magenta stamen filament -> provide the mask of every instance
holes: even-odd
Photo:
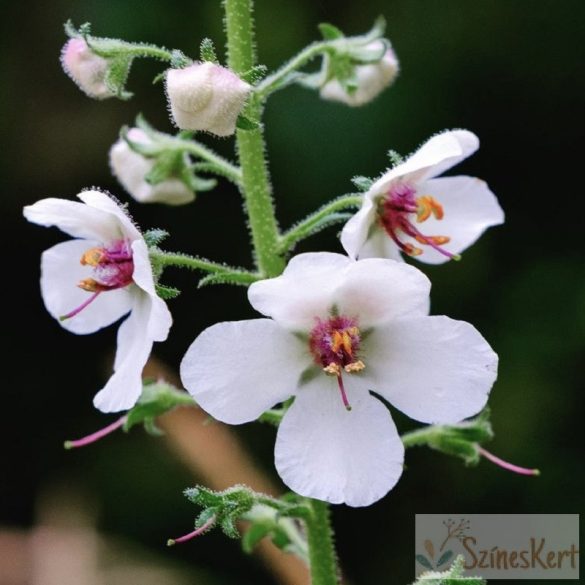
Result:
[[[167,546],[172,546],[178,543],[186,542],[204,533],[208,530],[214,525],[216,520],[216,516],[213,516],[208,520],[199,528],[187,534],[182,536],[175,539],[168,539]]]
[[[540,471],[538,469],[534,469],[524,468],[510,463],[494,455],[478,445],[478,452],[487,459],[499,466],[514,473],[531,476],[536,476],[540,475]]]
[[[340,392],[343,403],[347,411],[351,411],[352,409],[346,394],[341,373],[337,374],[337,379]]]
[[[77,448],[85,446],[95,442],[113,432],[124,425],[127,420],[127,415],[124,416],[104,428],[78,440],[66,441],[64,444],[65,449]]]
[[[66,314],[59,317],[59,320],[62,321],[69,319],[80,313],[84,309],[95,300],[102,291],[98,289],[98,291],[94,293],[85,301],[79,306],[70,312]]]

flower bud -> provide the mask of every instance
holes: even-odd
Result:
[[[354,71],[357,88],[352,93],[336,78],[330,79],[321,86],[320,95],[323,99],[341,102],[351,106],[361,106],[371,101],[395,80],[399,70],[398,60],[393,50],[388,48],[380,61],[376,63],[356,65]],[[382,41],[378,40],[366,45],[365,50],[378,50]]]
[[[210,62],[203,62],[181,69],[169,69],[166,76],[166,88],[169,105],[175,124],[182,130],[204,130],[219,136],[232,135],[235,131],[237,119],[252,88],[230,70]]]
[[[195,194],[187,185],[177,178],[169,177],[153,185],[146,180],[146,176],[151,172],[156,163],[156,158],[148,158],[134,151],[125,140],[121,138],[112,147],[110,151],[110,165],[113,173],[120,183],[133,198],[142,203],[163,203],[171,205],[178,205],[191,202],[195,198]],[[153,142],[142,129],[132,128],[127,132],[127,137],[131,142],[142,145],[149,145]]]
[[[105,83],[105,78],[109,65],[107,60],[95,54],[82,38],[72,38],[64,45],[61,55],[61,60],[62,66],[67,75],[73,80],[84,93],[90,97],[97,99],[105,99],[116,95]]]

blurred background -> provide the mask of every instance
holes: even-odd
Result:
[[[313,93],[294,87],[275,95],[267,106],[265,122],[279,220],[285,228],[332,197],[352,190],[352,175],[377,176],[386,166],[389,147],[407,155],[436,131],[462,126],[478,134],[483,145],[478,153],[451,172],[485,178],[508,215],[505,226],[492,229],[456,263],[437,268],[421,266],[433,281],[433,312],[473,322],[501,356],[500,374],[490,399],[495,438],[488,448],[505,459],[543,471],[539,479],[512,475],[485,461],[475,468],[426,449],[407,452],[407,468],[399,484],[386,498],[367,509],[333,508],[338,550],[345,575],[353,584],[405,584],[413,580],[414,513],[575,513],[583,509],[582,375],[585,316],[583,158],[583,3],[576,0],[447,0],[442,2],[395,0],[298,0],[287,2],[256,1],[260,61],[272,69],[317,37],[317,23],[329,20],[350,35],[367,31],[377,15],[383,14],[403,71],[394,87],[361,110],[323,102]],[[61,24],[70,17],[76,25],[90,20],[95,34],[156,43],[196,56],[201,39],[207,35],[223,48],[220,3],[216,0],[32,1],[3,3],[0,62],[2,230],[7,247],[2,256],[5,275],[2,458],[0,481],[0,585],[210,584],[265,585],[280,580],[257,557],[244,555],[237,544],[216,532],[189,544],[166,550],[165,539],[191,531],[197,510],[182,497],[182,490],[207,476],[178,458],[170,436],[156,440],[137,428],[129,434],[119,433],[83,450],[65,452],[62,441],[86,434],[114,420],[95,411],[90,401],[107,374],[117,327],[83,338],[66,333],[43,309],[38,283],[40,251],[63,239],[61,233],[25,223],[20,208],[46,196],[73,198],[83,187],[100,186],[128,200],[109,172],[106,154],[123,124],[131,124],[138,111],[162,131],[171,131],[162,86],[150,84],[161,64],[136,61],[129,81],[134,100],[96,102],[85,97],[61,71],[58,56],[65,39]],[[236,190],[223,182],[216,190],[200,195],[194,205],[180,209],[129,204],[140,226],[165,228],[173,233],[165,247],[236,264],[251,265],[241,206]],[[243,289],[223,287],[197,289],[194,275],[169,269],[164,282],[180,287],[184,293],[170,305],[176,321],[167,343],[154,346],[156,356],[174,370],[197,332],[217,321],[253,317]],[[232,430],[252,456],[256,468],[282,489],[273,468],[274,429],[252,423]],[[341,250],[334,229],[307,241],[299,250]],[[202,453],[212,453],[217,445],[202,432],[194,440]],[[202,140],[231,157],[231,140]],[[413,428],[413,423],[393,412],[401,432]]]

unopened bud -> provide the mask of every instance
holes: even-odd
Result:
[[[228,69],[210,62],[192,64],[184,69],[169,69],[166,76],[166,88],[169,105],[175,124],[182,130],[204,130],[219,136],[229,136],[235,132],[237,119],[251,90],[251,86]]]
[[[334,78],[328,81],[321,87],[320,94],[323,99],[341,102],[353,107],[363,105],[371,101],[393,82],[399,72],[399,62],[393,50],[388,48],[380,61],[376,63],[356,65],[354,70],[357,87],[353,92],[348,91],[339,80]],[[378,40],[369,44],[364,48],[373,50],[377,49],[382,41]]]
[[[171,205],[178,205],[191,202],[195,197],[194,192],[184,183],[179,179],[170,177],[154,185],[150,184],[145,178],[155,166],[155,159],[146,157],[134,151],[124,139],[120,139],[112,147],[109,154],[111,170],[120,183],[133,198],[142,203],[163,203]],[[132,128],[127,132],[127,137],[131,142],[142,145],[150,145],[152,141],[142,129]]]
[[[78,86],[84,93],[90,97],[97,99],[105,99],[116,95],[105,83],[105,79],[109,64],[107,60],[95,54],[82,38],[72,38],[64,45],[61,55],[61,62],[64,70],[67,74]]]

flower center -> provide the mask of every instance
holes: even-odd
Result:
[[[399,183],[391,186],[387,194],[383,199],[380,206],[379,217],[382,226],[401,251],[411,256],[417,256],[423,253],[423,249],[408,242],[403,242],[400,238],[401,234],[414,238],[419,244],[430,247],[451,259],[459,260],[459,256],[446,251],[442,246],[450,241],[449,236],[439,235],[425,236],[413,225],[413,219],[418,223],[423,223],[432,215],[438,220],[443,219],[444,215],[443,207],[433,196],[427,195],[416,197],[416,189],[407,184]]]
[[[326,374],[336,376],[343,403],[347,410],[351,410],[344,387],[342,375],[343,371],[349,374],[359,372],[365,368],[365,363],[358,358],[361,339],[359,329],[357,325],[357,319],[336,315],[324,320],[316,317],[316,324],[311,331],[309,337],[309,347],[316,363],[321,366]]]
[[[125,287],[132,283],[132,278],[134,267],[130,243],[125,240],[116,240],[107,246],[91,248],[82,255],[79,263],[93,268],[93,277],[82,279],[77,286],[82,289],[93,294],[78,307],[65,315],[61,316],[59,320],[65,320],[73,317],[78,314],[96,299],[101,293]]]

